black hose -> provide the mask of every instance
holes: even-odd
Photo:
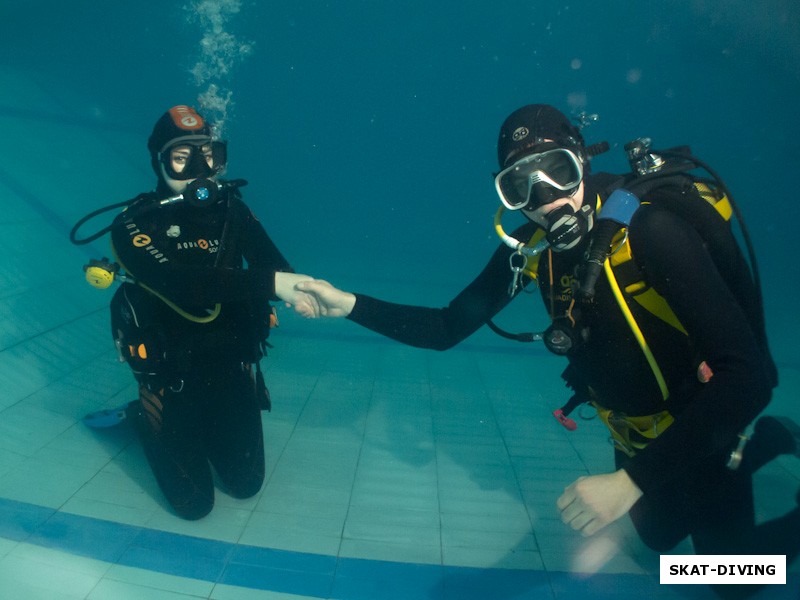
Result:
[[[608,219],[598,219],[595,232],[591,239],[586,260],[582,268],[579,291],[582,298],[589,299],[594,297],[596,283],[601,273],[614,236],[622,227],[621,223]]]
[[[493,332],[504,338],[520,342],[532,342],[537,341],[541,338],[540,334],[534,333],[519,333],[515,334],[506,331],[497,326],[492,320],[488,320],[486,323]]]
[[[137,199],[121,202],[98,209],[90,213],[79,220],[70,231],[69,238],[71,242],[76,245],[81,245],[89,243],[101,237],[111,230],[113,223],[102,229],[94,234],[82,239],[77,238],[77,231],[86,222],[98,215],[108,211],[127,206]]]

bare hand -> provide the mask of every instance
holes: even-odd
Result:
[[[275,290],[276,296],[285,302],[287,307],[292,307],[299,315],[309,318],[314,318],[319,316],[319,307],[314,296],[297,290],[296,285],[302,281],[313,280],[310,276],[301,274],[280,272],[275,272]]]
[[[561,512],[561,520],[586,536],[590,536],[626,514],[642,495],[641,491],[624,470],[620,469],[614,473],[579,478],[567,488],[557,502],[557,506]]]
[[[324,280],[315,279],[298,282],[295,287],[299,292],[303,292],[311,298],[309,301],[315,305],[316,309],[314,317],[318,316],[335,317],[345,317],[349,315],[355,304],[356,300],[355,296],[351,293],[340,290]]]

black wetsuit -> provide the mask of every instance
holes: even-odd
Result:
[[[111,239],[117,259],[137,284],[124,283],[111,303],[112,333],[140,385],[140,402],[134,404],[133,417],[147,457],[161,489],[179,516],[195,520],[207,514],[214,505],[214,488],[209,460],[228,492],[235,497],[249,497],[258,492],[263,482],[265,466],[260,410],[269,396],[254,368],[261,356],[259,347],[269,331],[270,300],[275,300],[274,277],[276,271],[291,272],[291,268],[237,192],[229,192],[219,204],[201,209],[182,204],[160,207],[154,194],[146,194],[115,220]],[[153,291],[199,321],[185,318]]]
[[[755,536],[751,478],[749,471],[729,471],[724,464],[739,435],[769,402],[775,381],[775,368],[766,345],[756,292],[748,269],[728,225],[718,217],[713,243],[708,244],[686,219],[655,204],[643,205],[635,214],[629,230],[632,253],[650,285],[665,298],[685,328],[688,336],[645,310],[630,305],[664,375],[670,394],[664,402],[654,375],[611,293],[607,277],[601,275],[593,303],[576,303],[577,329],[588,331],[588,338],[569,354],[568,382],[577,388],[589,386],[602,406],[631,415],[648,415],[667,409],[676,417],[671,427],[632,459],[617,451],[617,461],[644,493],[630,513],[643,540],[654,549],[666,551],[691,534],[698,553],[768,553],[796,555],[800,541],[800,514],[795,510],[765,536]],[[358,294],[350,319],[372,330],[409,345],[445,351],[480,328],[510,301],[508,290],[513,277],[509,265],[510,249],[501,245],[477,278],[442,309],[393,304]],[[549,257],[543,253],[538,266],[541,294],[552,317],[562,317],[573,296],[575,274],[586,247],[586,240],[575,250],[551,254],[553,277],[549,272]],[[611,178],[601,173],[588,179],[584,198],[595,198]],[[709,383],[699,383],[696,369],[703,359],[714,370]],[[513,234],[516,239],[528,240],[538,227],[527,223]],[[788,526],[792,534],[773,535]],[[667,190],[654,190],[651,194],[666,194]]]

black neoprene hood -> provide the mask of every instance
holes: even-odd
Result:
[[[559,110],[549,105],[541,104],[533,104],[521,107],[508,116],[501,127],[497,146],[499,167],[503,169],[516,160],[529,149],[540,143],[545,139],[553,140],[562,147],[578,150],[583,154],[584,140],[579,129]]]

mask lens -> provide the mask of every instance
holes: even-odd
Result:
[[[227,143],[222,141],[215,141],[211,143],[211,155],[213,160],[212,167],[213,173],[216,174],[222,171],[225,167],[227,163]]]
[[[569,151],[563,150],[555,150],[542,154],[538,164],[538,170],[560,186],[567,187],[575,187],[576,181],[580,181],[581,174],[578,169],[578,164],[576,158]]]
[[[523,207],[528,203],[530,188],[529,178],[525,171],[515,165],[499,174],[496,179],[496,187],[503,203],[510,209],[515,210]]]
[[[192,159],[193,150],[190,145],[168,150],[168,166],[179,179],[184,179],[183,175],[188,171],[190,163]]]

